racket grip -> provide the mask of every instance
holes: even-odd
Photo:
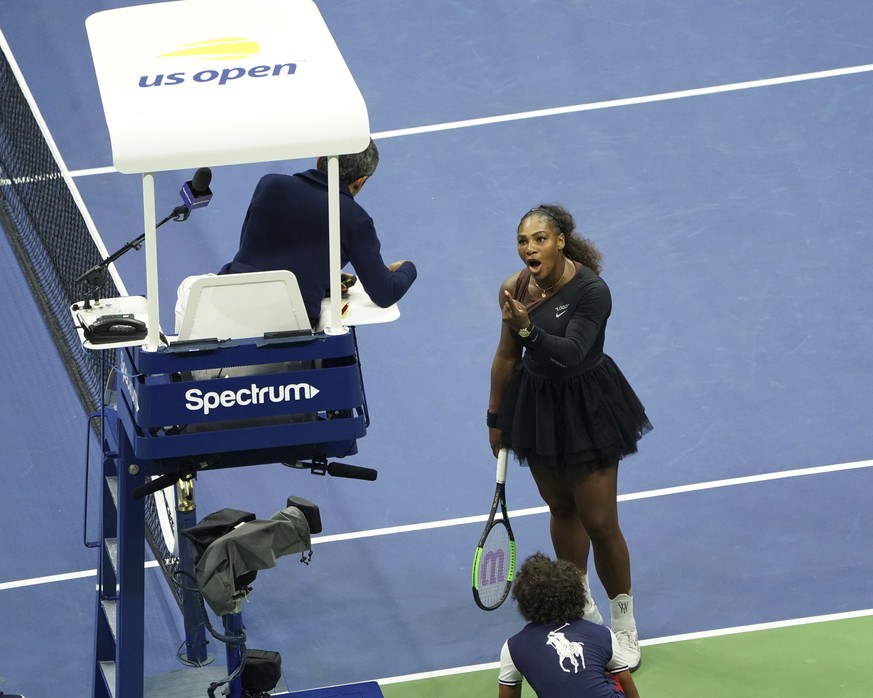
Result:
[[[497,474],[496,479],[498,483],[505,483],[507,470],[507,466],[508,452],[506,448],[501,448],[498,453],[497,462]]]
[[[332,476],[370,481],[375,481],[377,478],[377,472],[375,469],[335,462],[330,462],[327,467],[327,473]]]

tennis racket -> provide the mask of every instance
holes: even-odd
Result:
[[[507,466],[507,449],[499,450],[497,462],[496,487],[488,521],[476,549],[472,570],[472,589],[475,602],[482,610],[493,610],[499,607],[508,597],[515,573],[516,557],[516,543],[511,529],[506,506],[505,485]],[[495,518],[499,504],[502,518]]]

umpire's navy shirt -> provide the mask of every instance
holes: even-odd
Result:
[[[315,169],[292,175],[268,174],[261,178],[252,197],[241,231],[239,249],[232,261],[221,268],[220,274],[287,269],[296,275],[309,319],[314,328],[319,321],[321,302],[329,288],[329,242],[327,174]],[[372,219],[354,199],[345,183],[340,183],[340,233],[342,266],[350,262],[362,286],[374,303],[386,308],[401,299],[417,276],[415,265],[407,261],[395,272],[389,272],[381,256],[380,244]]]

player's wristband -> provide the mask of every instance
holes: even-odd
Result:
[[[498,414],[493,412],[488,411],[486,414],[486,424],[488,428],[495,428],[498,426],[497,422]]]

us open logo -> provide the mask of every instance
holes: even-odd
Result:
[[[258,65],[248,68],[240,67],[208,68],[191,73],[187,71],[178,71],[141,76],[138,85],[142,88],[174,86],[191,81],[200,84],[211,83],[217,85],[225,85],[233,81],[245,79],[288,76],[296,74],[297,64],[293,62],[268,65]],[[227,37],[181,45],[170,51],[159,55],[160,58],[178,58],[209,61],[240,61],[254,57],[260,52],[260,46],[256,41],[241,37]]]

